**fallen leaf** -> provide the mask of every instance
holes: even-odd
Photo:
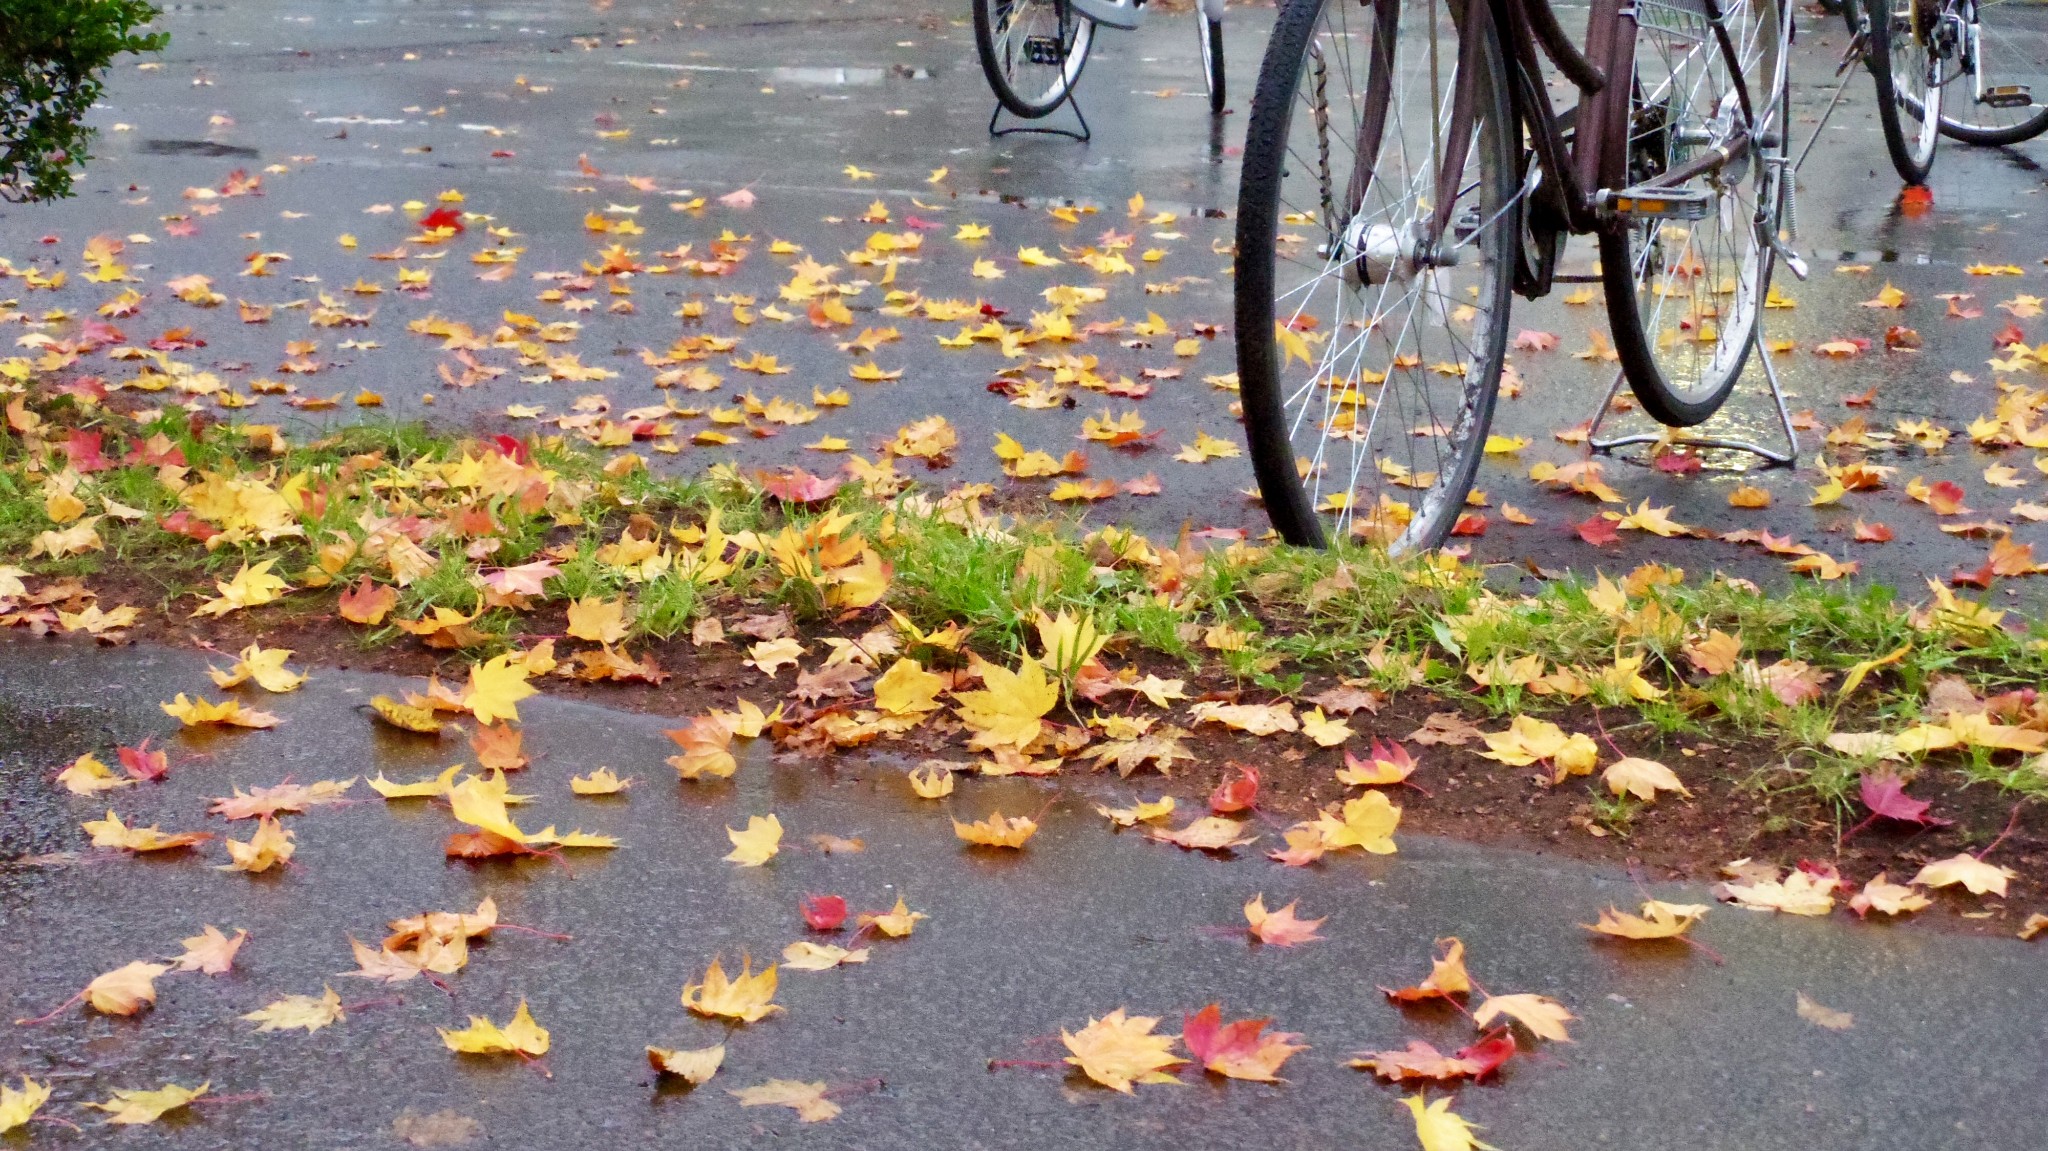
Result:
[[[797,1081],[776,1079],[760,1085],[731,1091],[743,1107],[768,1106],[785,1106],[791,1108],[802,1123],[827,1122],[841,1113],[840,1106],[825,1097],[828,1085],[823,1082],[802,1083]]]
[[[1182,1039],[1196,1062],[1208,1071],[1232,1079],[1263,1082],[1279,1082],[1277,1072],[1287,1060],[1308,1047],[1291,1042],[1302,1037],[1294,1033],[1264,1031],[1271,1021],[1267,1018],[1222,1022],[1220,1004],[1212,1003],[1196,1013],[1184,1016]]]
[[[1261,894],[1254,897],[1243,906],[1249,933],[1263,943],[1281,947],[1289,947],[1323,938],[1318,933],[1318,929],[1327,919],[1300,920],[1294,913],[1299,901],[1291,902],[1277,911],[1268,911]]]
[[[772,1002],[778,984],[777,967],[771,964],[758,973],[751,972],[751,959],[743,961],[743,970],[737,978],[728,978],[719,959],[714,958],[701,983],[686,983],[681,996],[683,1006],[701,1015],[728,1018],[750,1024],[784,1009]]]
[[[1828,1030],[1841,1031],[1853,1028],[1855,1019],[1850,1013],[1834,1010],[1817,1003],[1802,992],[1796,992],[1795,1009],[1800,1018]]]
[[[1172,1053],[1173,1037],[1152,1032],[1159,1021],[1156,1017],[1128,1017],[1120,1007],[1099,1019],[1093,1018],[1077,1032],[1061,1031],[1062,1040],[1071,1054],[1064,1061],[1079,1067],[1089,1079],[1125,1094],[1134,1094],[1133,1085],[1178,1082],[1167,1070],[1187,1062]]]

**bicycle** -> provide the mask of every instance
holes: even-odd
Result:
[[[1875,80],[1881,126],[1895,170],[1908,184],[1923,184],[1931,170],[1940,135],[1979,145],[2011,145],[2048,132],[2048,104],[2035,100],[2036,86],[2048,93],[2048,7],[2014,0],[1865,0],[1849,9],[1859,14],[1866,63]],[[1968,76],[1967,92],[1954,92],[1955,82]],[[1983,15],[1993,12],[1997,27],[1987,27]]]
[[[1534,299],[1564,280],[1602,281],[1619,366],[1644,410],[1667,426],[1695,426],[1722,406],[1753,349],[1775,259],[1807,272],[1777,231],[1790,192],[1785,137],[1790,16],[1778,0],[1592,0],[1583,51],[1571,42],[1547,0],[1283,0],[1252,102],[1238,203],[1235,319],[1241,398],[1253,466],[1273,525],[1288,542],[1322,546],[1333,527],[1400,553],[1439,547],[1464,513],[1504,373],[1511,291]],[[1558,272],[1566,235],[1596,236],[1602,271],[1593,277]],[[1580,91],[1576,108],[1553,110],[1537,49]]]
[[[1098,26],[1135,31],[1145,19],[1145,0],[975,0],[973,13],[978,53],[985,75],[1002,108],[1027,121],[1047,117],[1063,103],[1072,104],[1072,92],[1084,68]],[[1199,0],[1195,8],[1204,75],[1212,115],[1222,115],[1226,104],[1222,27],[1225,0]],[[1087,135],[1086,120],[1082,118],[1082,139]]]

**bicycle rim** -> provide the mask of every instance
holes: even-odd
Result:
[[[1262,68],[1248,132],[1240,193],[1236,281],[1238,358],[1248,443],[1270,517],[1285,539],[1311,545],[1349,534],[1400,554],[1439,546],[1456,524],[1483,451],[1505,353],[1512,245],[1518,226],[1513,146],[1498,43],[1490,34],[1475,89],[1477,122],[1447,238],[1459,260],[1443,267],[1417,256],[1413,239],[1429,212],[1438,166],[1432,146],[1450,116],[1458,36],[1442,0],[1398,0],[1398,12],[1343,0],[1285,0]],[[1378,133],[1369,129],[1373,107],[1384,112]]]
[[[986,79],[1002,104],[1017,116],[1035,119],[1050,114],[1066,96],[1085,65],[1094,30],[1093,23],[1071,12],[1062,0],[975,0],[974,11],[977,45]],[[1042,62],[1033,58],[1035,51],[1046,58]]]
[[[1901,178],[1910,184],[1923,183],[1931,170],[1938,138],[1943,89],[1934,81],[1944,59],[1935,51],[1935,33],[1942,25],[1941,13],[1946,9],[1938,0],[1871,0],[1871,70],[1877,82],[1878,110],[1889,153]]]
[[[1758,157],[1739,147],[1732,162],[1671,186],[1707,194],[1708,213],[1699,220],[1663,219],[1632,221],[1602,234],[1602,266],[1615,349],[1632,390],[1650,415],[1671,427],[1702,423],[1724,403],[1752,349],[1772,265],[1758,210],[1772,195],[1776,177]],[[1637,0],[1638,24],[1630,120],[1628,179],[1632,185],[1655,181],[1736,138],[1746,123],[1732,69],[1721,50],[1701,0]],[[1752,130],[1776,141],[1764,150],[1767,156],[1782,154],[1786,116],[1780,77],[1780,12],[1776,0],[1734,0],[1723,5],[1723,14],[1757,121]]]
[[[1964,75],[1946,92],[1939,121],[1943,133],[1968,143],[1994,145],[2018,143],[2048,131],[2048,8],[2031,0],[1980,0],[1977,6],[1978,23],[1975,50],[1976,76]],[[2025,90],[2026,103],[2016,106],[2004,106],[1979,98],[1978,82],[1986,90],[2015,87]]]

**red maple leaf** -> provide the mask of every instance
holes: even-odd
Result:
[[[135,780],[152,781],[164,778],[170,766],[166,752],[148,747],[150,740],[147,736],[135,747],[117,747],[118,757],[125,771]]]
[[[423,230],[446,228],[459,233],[466,231],[460,213],[451,207],[443,206],[424,216],[420,221],[420,225]]]
[[[823,932],[830,932],[840,930],[848,916],[848,906],[844,898],[836,895],[806,895],[800,905],[802,916],[811,930]]]
[[[1471,1076],[1476,1080],[1483,1079],[1494,1072],[1511,1057],[1517,1053],[1518,1047],[1508,1027],[1502,1027],[1489,1032],[1476,1042],[1455,1052],[1454,1057],[1476,1065]]]
[[[785,473],[760,473],[759,478],[764,492],[785,504],[812,505],[831,498],[846,481],[838,477],[829,478],[816,476],[800,468],[795,468]]]
[[[1583,522],[1572,525],[1581,539],[1595,546],[1604,546],[1618,542],[1618,531],[1614,523],[1597,514]]]
[[[1927,827],[1951,825],[1954,821],[1927,814],[1932,802],[1909,797],[1904,792],[1904,781],[1894,773],[1887,771],[1879,773],[1865,773],[1860,782],[1860,798],[1875,818],[1885,818]]]
[[[62,446],[73,470],[86,473],[110,469],[113,465],[103,454],[103,432],[98,430],[88,431],[73,429]]]
[[[1278,1068],[1295,1053],[1305,1048],[1291,1042],[1300,1038],[1299,1034],[1279,1032],[1265,1033],[1271,1018],[1245,1019],[1223,1024],[1219,1004],[1212,1003],[1196,1013],[1184,1015],[1183,1041],[1196,1061],[1210,1071],[1233,1078],[1274,1082]]]
[[[1256,805],[1259,782],[1259,771],[1254,767],[1233,763],[1229,765],[1237,774],[1221,783],[1213,790],[1209,799],[1209,805],[1213,813],[1224,814],[1247,810]]]

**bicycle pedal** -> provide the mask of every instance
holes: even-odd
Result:
[[[2023,108],[2032,106],[2032,99],[2029,86],[2015,84],[1991,87],[1986,89],[1979,98],[1979,103],[1995,108]]]
[[[1060,38],[1038,36],[1025,38],[1023,46],[1025,60],[1030,63],[1039,65],[1058,66],[1064,63],[1066,53]]]
[[[1703,219],[1712,213],[1715,205],[1714,194],[1707,189],[1645,187],[1605,192],[1601,193],[1601,206],[1610,216],[1627,219],[1674,219],[1692,221]]]

